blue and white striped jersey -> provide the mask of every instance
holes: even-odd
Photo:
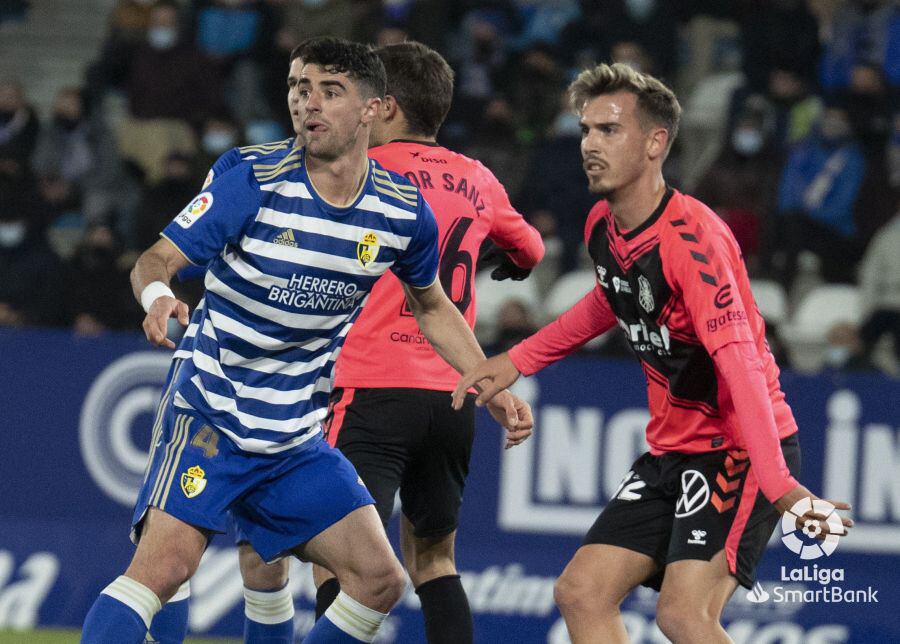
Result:
[[[211,167],[206,177],[203,186],[203,190],[217,177],[233,167],[244,161],[257,159],[274,154],[285,154],[291,150],[295,143],[295,137],[279,141],[231,148],[220,156]]]
[[[433,213],[414,185],[370,160],[367,177],[351,207],[338,208],[325,201],[316,192],[305,171],[303,147],[241,163],[217,177],[162,232],[194,264],[207,267],[204,298],[175,357],[186,359],[174,388],[174,405],[198,410],[246,452],[285,453],[317,435],[327,411],[333,365],[342,343],[377,279],[389,269],[409,285],[424,287],[434,282],[438,263],[437,228]]]

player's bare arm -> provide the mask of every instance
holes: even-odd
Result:
[[[149,342],[154,345],[174,349],[175,343],[166,337],[168,320],[174,316],[183,325],[187,326],[189,312],[187,304],[176,299],[169,288],[171,278],[180,270],[188,266],[189,262],[170,240],[163,237],[139,257],[130,275],[134,296],[144,307],[147,314],[142,325]]]
[[[435,282],[424,289],[404,285],[407,301],[421,330],[438,354],[461,374],[473,369],[485,357],[472,332],[459,312],[447,297],[439,283]],[[508,392],[495,392],[488,407],[492,415],[508,432],[507,447],[520,443],[531,435],[534,422],[529,405]]]

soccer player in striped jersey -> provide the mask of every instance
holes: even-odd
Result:
[[[590,339],[616,326],[622,328],[646,375],[650,420],[645,434],[651,450],[636,460],[557,582],[555,596],[574,643],[628,641],[619,610],[620,603],[638,584],[660,589],[656,621],[672,642],[731,642],[719,620],[723,607],[739,584],[751,589],[758,563],[782,512],[813,520],[827,533],[829,526],[814,515],[850,507],[842,502],[823,503],[796,480],[800,459],[797,425],[780,389],[778,369],[765,340],[765,325],[754,302],[747,273],[737,243],[727,226],[704,204],[667,186],[661,168],[677,132],[681,109],[673,92],[657,79],[619,63],[584,70],[569,88],[572,107],[581,119],[581,150],[590,190],[601,197],[586,219],[585,242],[596,269],[596,286],[568,312],[507,352],[490,359],[461,379],[453,395],[458,408],[472,382],[484,383],[480,401],[517,380],[567,356]],[[835,522],[832,534],[844,534],[853,521]]]
[[[298,87],[305,145],[275,162],[243,163],[220,175],[166,227],[162,239],[140,257],[131,276],[136,295],[147,312],[143,327],[150,343],[175,349],[165,332],[171,316],[187,325],[187,306],[173,297],[167,282],[187,264],[208,265],[203,309],[189,357],[174,360],[156,420],[150,461],[132,521],[137,550],[126,572],[103,590],[86,618],[81,642],[137,644],[144,640],[153,615],[195,571],[211,534],[223,531],[228,509],[263,560],[272,561],[293,553],[335,571],[343,591],[304,641],[309,642],[370,642],[405,586],[405,576],[386,539],[371,497],[351,464],[322,438],[321,423],[327,412],[331,371],[341,346],[377,278],[390,269],[403,281],[408,303],[429,341],[460,372],[473,367],[483,356],[467,324],[437,283],[437,229],[433,214],[415,187],[366,157],[368,135],[385,91],[384,66],[365,46],[325,37],[305,42],[301,58],[292,63],[290,79]],[[508,393],[490,412],[515,435],[531,431],[529,407]]]

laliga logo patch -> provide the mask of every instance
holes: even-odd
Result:
[[[186,229],[193,225],[200,217],[212,207],[213,203],[213,195],[209,192],[204,192],[199,195],[176,217],[175,221],[182,227]]]
[[[784,534],[782,541],[788,549],[797,554],[805,561],[831,555],[838,545],[839,535],[846,533],[834,506],[825,500],[805,498],[800,500],[782,515],[781,527]],[[825,519],[804,518],[811,511]],[[827,526],[828,534],[821,540],[821,536],[824,532],[823,523]],[[797,521],[802,521],[801,527],[797,528]]]
[[[184,493],[187,498],[193,498],[199,495],[206,487],[207,481],[204,477],[206,473],[198,466],[192,466],[187,472],[182,474],[180,484]]]
[[[357,246],[357,255],[359,263],[363,268],[367,268],[377,257],[380,247],[379,241],[376,233],[369,231],[364,234],[362,239]]]

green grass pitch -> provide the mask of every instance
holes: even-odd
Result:
[[[80,637],[80,631],[74,630],[43,630],[17,631],[0,630],[0,644],[78,644]],[[187,638],[184,644],[239,644],[239,640],[216,638]]]

